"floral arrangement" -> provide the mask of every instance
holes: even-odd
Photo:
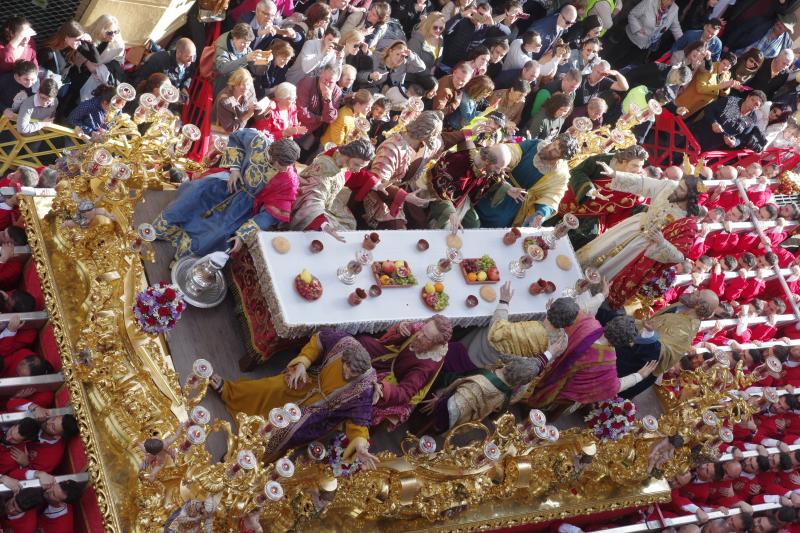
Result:
[[[651,300],[651,301],[661,297],[673,286],[676,276],[676,271],[674,267],[670,267],[663,272],[661,276],[652,280],[640,287],[639,294]]]
[[[635,421],[636,407],[632,401],[617,397],[615,399],[597,403],[585,419],[589,428],[595,436],[602,440],[616,440],[620,438],[631,430]]]
[[[133,310],[134,315],[142,330],[147,333],[164,333],[174,328],[185,307],[184,296],[177,288],[162,281],[157,285],[151,286],[137,294]]]
[[[348,477],[362,469],[362,463],[359,459],[355,459],[352,463],[345,463],[343,459],[344,452],[349,444],[349,440],[344,433],[337,433],[332,440],[330,447],[330,452],[328,455],[328,461],[332,468],[333,473],[335,477]]]
[[[776,190],[777,194],[796,194],[800,193],[800,175],[790,171],[785,171],[778,176],[778,186]]]

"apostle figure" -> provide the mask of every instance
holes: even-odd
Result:
[[[477,149],[471,141],[464,141],[456,151],[443,154],[417,181],[417,187],[436,199],[429,206],[429,227],[439,229],[447,227],[455,214],[465,228],[476,228],[481,225],[474,207],[485,195],[489,194],[506,181],[503,171],[511,161],[511,152],[505,144],[498,144]],[[521,187],[505,188],[505,194],[517,201],[523,200],[526,193]]]
[[[275,460],[283,450],[324,437],[332,429],[343,423],[349,444],[344,454],[345,459],[354,455],[369,467],[374,466],[374,457],[369,453],[368,430],[372,416],[372,400],[375,372],[370,365],[370,355],[357,340],[344,332],[324,328],[312,337],[297,357],[291,360],[282,374],[255,380],[223,381],[219,375],[212,376],[211,387],[218,392],[229,411],[234,415],[238,412],[266,417],[271,409],[292,401],[300,406],[302,414],[300,421],[282,429],[273,429],[266,451],[267,461]]]
[[[696,221],[686,217],[700,215],[697,197],[700,180],[694,176],[684,176],[680,182],[669,180],[659,180],[625,172],[616,171],[604,163],[599,162],[603,172],[613,178],[609,188],[653,199],[647,211],[629,217],[590,242],[578,251],[577,257],[583,268],[596,267],[602,276],[612,281],[611,295],[620,303],[635,295],[640,285],[653,277],[656,268],[664,268],[656,263],[667,265],[683,261],[694,243],[694,237],[698,232]]]
[[[498,363],[506,356],[515,356],[533,359],[539,373],[553,357],[559,357],[566,347],[567,337],[564,329],[574,323],[579,311],[579,306],[573,298],[562,297],[555,300],[549,306],[543,320],[513,322],[509,320],[509,305],[514,293],[508,281],[500,288],[498,305],[488,326],[472,330],[461,341],[467,348],[468,361],[459,363],[455,361],[457,353],[449,353],[445,365],[445,371],[470,371],[470,364],[476,368],[490,368]]]
[[[522,398],[526,388],[525,385],[531,381],[538,371],[538,364],[532,359],[512,357],[496,370],[481,369],[471,375],[455,380],[447,387],[438,391],[429,399],[425,401],[421,411],[432,416],[431,424],[434,431],[441,433],[460,424],[481,420],[493,413],[502,411]]]
[[[533,383],[531,396],[526,400],[529,406],[541,409],[550,409],[559,413],[574,403],[586,404],[613,399],[621,392],[646,378],[656,366],[655,362],[649,362],[636,372],[619,378],[617,373],[615,348],[632,345],[637,334],[634,318],[624,316],[613,318],[603,329],[595,318],[582,315],[578,328],[568,328],[568,334],[579,339],[559,358],[547,367],[540,380]],[[582,348],[590,339],[594,339],[586,349],[576,349],[579,343]],[[584,339],[580,338],[584,331],[587,335]]]
[[[493,194],[484,197],[475,208],[480,219],[481,226],[503,228],[514,226],[531,226],[538,227],[555,213],[566,191],[569,177],[568,161],[578,153],[578,142],[570,135],[565,133],[557,136],[551,143],[537,139],[524,141],[518,144],[504,144],[511,150],[510,183],[506,182],[495,190]],[[527,192],[524,201],[520,202],[506,194],[511,187],[518,187]]]
[[[404,131],[394,134],[379,145],[369,169],[380,181],[380,189],[368,192],[364,199],[364,219],[367,225],[374,228],[391,229],[405,229],[406,223],[403,207],[406,201],[414,205],[426,205],[425,201],[419,201],[415,195],[409,196],[404,186],[406,175],[421,148],[421,160],[426,160],[436,153],[441,145],[442,115],[440,111],[424,111],[406,126]]]
[[[373,399],[372,426],[377,425],[386,420],[390,429],[394,429],[407,420],[414,408],[426,395],[438,375],[449,346],[448,342],[452,334],[452,324],[447,317],[438,314],[423,322],[411,323],[402,322],[391,328],[379,340],[369,336],[359,336],[358,340],[372,356],[372,366],[378,372]],[[457,349],[464,349],[459,343],[450,343]]]
[[[359,139],[342,146],[333,148],[317,156],[309,166],[301,172],[298,195],[291,215],[290,228],[294,230],[322,230],[343,241],[345,240],[338,234],[338,230],[355,230],[357,221],[347,206],[352,191],[356,200],[361,201],[368,193],[379,185],[379,180],[373,175],[363,170],[374,156],[374,148],[368,140]]]
[[[298,179],[294,165],[300,154],[300,149],[294,141],[288,138],[271,143],[261,131],[247,128],[231,134],[220,164],[222,168],[198,180],[182,183],[175,200],[167,206],[153,223],[158,238],[169,241],[175,246],[177,259],[188,255],[204,256],[211,252],[226,250],[229,240],[236,251],[241,248],[244,238],[260,229],[267,229],[279,223],[287,222],[290,208],[296,196]]]
[[[642,202],[633,194],[608,188],[612,179],[603,174],[603,169],[598,163],[607,163],[613,170],[637,174],[641,172],[648,157],[647,151],[638,144],[610,154],[601,154],[587,158],[570,171],[569,187],[559,207],[559,214],[572,213],[580,219],[580,227],[570,232],[570,238],[576,250],[582,247],[607,229],[630,216],[634,208]]]

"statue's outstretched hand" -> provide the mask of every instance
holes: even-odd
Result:
[[[355,447],[355,457],[362,463],[364,470],[372,470],[376,468],[377,461],[379,463],[379,458],[369,452],[369,443],[365,441],[359,441]]]
[[[597,164],[600,168],[602,174],[607,176],[613,178],[616,176],[616,171],[609,166],[609,165],[604,162],[598,160]]]

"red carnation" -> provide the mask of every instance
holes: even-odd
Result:
[[[629,411],[633,408],[633,404],[629,401],[626,401],[623,405],[624,408]]]
[[[611,424],[612,428],[616,429],[620,429],[622,426],[623,425],[619,422],[614,422]]]
[[[609,417],[608,416],[606,413],[602,413],[600,416],[600,420],[604,422],[604,421],[608,420]]]
[[[183,311],[183,305],[184,304],[180,303],[176,306],[176,310],[179,314],[180,313]]]
[[[146,319],[146,323],[151,326],[155,326],[157,323],[156,319],[152,317],[147,317]]]
[[[166,287],[166,283],[163,281],[162,280],[159,284],[159,287],[163,288]]]
[[[175,321],[172,319],[170,319],[167,324],[168,327],[173,327],[175,325]]]
[[[164,296],[170,300],[174,300],[176,298],[177,294],[175,290],[171,288],[167,288],[164,292]]]
[[[158,309],[158,315],[163,317],[170,316],[171,314],[168,308],[164,307]]]
[[[168,301],[163,295],[156,298],[156,302],[161,305],[164,305],[168,303]]]
[[[612,408],[612,413],[615,415],[620,415],[622,414],[622,410],[620,407],[616,406]]]

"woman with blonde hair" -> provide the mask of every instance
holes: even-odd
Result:
[[[428,14],[425,20],[421,22],[413,32],[408,43],[408,48],[417,54],[424,63],[426,68],[425,73],[432,74],[437,62],[442,52],[443,44],[443,34],[445,26],[445,16],[440,12],[435,11]]]
[[[361,89],[345,97],[342,101],[343,103],[339,110],[336,120],[330,124],[321,138],[321,145],[325,146],[328,142],[338,146],[348,143],[359,136],[367,137],[368,131],[361,132],[359,128],[357,119],[361,118],[366,124],[366,116],[371,107],[372,101],[372,95],[367,89]]]
[[[468,125],[479,113],[479,107],[486,107],[485,99],[494,91],[494,83],[488,76],[482,75],[473,78],[465,85],[462,98],[459,107],[452,113],[445,118],[445,123],[446,127],[453,131],[459,130]]]
[[[75,63],[89,71],[91,75],[81,89],[80,95],[81,101],[89,98],[96,87],[101,84],[113,86],[125,78],[123,69],[125,49],[125,43],[121,35],[119,23],[116,17],[109,15],[102,15],[86,29],[91,38],[99,55],[95,58],[88,58],[79,53],[76,57]],[[93,59],[97,59],[96,63]]]
[[[296,102],[296,87],[292,83],[282,82],[274,88],[272,95],[274,106],[266,113],[264,117],[254,122],[253,127],[270,134],[275,139],[299,137],[307,132],[306,128],[300,124]]]
[[[372,57],[372,68],[358,71],[357,78],[357,88],[364,88],[372,92],[383,92],[393,87],[399,87],[404,86],[406,75],[419,73],[425,71],[425,64],[417,55],[406,46],[405,42],[399,40],[394,42],[381,53],[375,53]]]
[[[252,76],[246,68],[238,68],[228,78],[226,87],[219,93],[213,105],[211,118],[212,130],[219,133],[230,134],[245,127],[256,112],[256,99]]]

